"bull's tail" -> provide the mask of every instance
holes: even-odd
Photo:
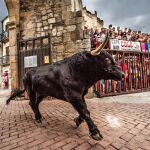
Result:
[[[18,96],[22,96],[20,95],[23,94],[25,91],[25,89],[22,90],[18,89],[14,91],[11,95],[6,101],[7,106],[10,102],[12,100]]]

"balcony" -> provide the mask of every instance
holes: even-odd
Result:
[[[0,65],[9,65],[10,63],[9,55],[5,56],[0,57]]]
[[[5,43],[9,41],[9,32],[7,31],[3,31],[0,35],[0,41],[1,43]]]

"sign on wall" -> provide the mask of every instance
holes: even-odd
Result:
[[[134,51],[141,51],[141,49],[140,42],[135,42],[122,40],[114,39],[110,39],[110,49],[115,50],[119,50]]]
[[[49,63],[49,56],[44,56],[44,63],[47,64]]]
[[[30,56],[24,57],[24,67],[27,68],[33,67],[37,67],[37,56],[36,55],[34,56]]]

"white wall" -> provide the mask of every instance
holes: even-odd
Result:
[[[3,22],[3,30],[5,31],[6,30],[6,26],[9,21],[9,17],[7,17]]]
[[[97,29],[99,30],[97,31],[101,31],[101,29],[103,26],[103,24],[100,24],[96,15],[92,14],[89,14],[85,9],[83,12],[84,14],[85,26],[89,28],[90,30],[90,28]]]
[[[8,42],[3,44],[3,54],[2,52],[3,56],[6,56],[6,47],[10,46],[9,45],[9,40]]]

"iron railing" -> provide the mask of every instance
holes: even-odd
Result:
[[[121,51],[107,50],[115,59],[118,64],[120,63],[119,60],[121,57],[124,65],[125,64],[127,68],[127,75],[125,79],[121,81],[105,80],[98,81],[95,86],[94,90],[98,97],[108,96],[112,95],[116,95],[128,93],[139,92],[146,91],[150,90],[150,53],[134,52]]]

